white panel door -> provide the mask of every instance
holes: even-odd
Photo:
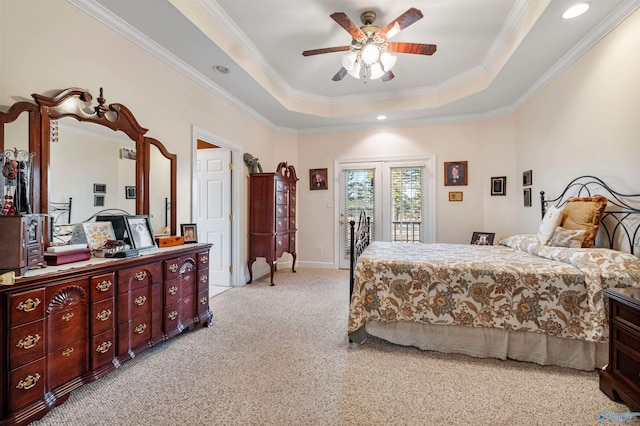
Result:
[[[210,276],[209,281],[210,286],[231,286],[231,224],[230,220],[231,208],[231,171],[229,167],[231,160],[231,151],[223,148],[212,148],[210,149],[198,149],[197,154],[197,170],[196,183],[198,196],[197,201],[197,217],[198,241],[212,243],[213,245],[210,252],[209,267]]]

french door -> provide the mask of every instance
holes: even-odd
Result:
[[[357,221],[360,211],[364,210],[371,221],[371,235],[373,240],[404,242],[435,242],[435,191],[434,160],[428,157],[423,159],[402,161],[396,160],[369,162],[349,162],[339,163],[339,237],[338,248],[340,268],[349,268],[350,220]]]

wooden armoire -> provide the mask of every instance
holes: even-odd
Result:
[[[275,173],[258,173],[250,174],[249,195],[249,252],[248,256],[249,284],[253,279],[252,265],[258,257],[264,257],[270,268],[270,284],[274,285],[273,279],[276,268],[277,259],[285,253],[289,253],[293,256],[292,271],[295,272],[296,252],[296,184],[298,180],[294,167],[282,161],[277,167]]]

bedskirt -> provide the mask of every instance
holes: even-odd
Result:
[[[495,328],[448,325],[440,325],[403,321],[385,323],[378,321],[370,321],[364,327],[366,333],[396,344],[447,353],[463,354],[479,358],[488,358],[509,359],[536,363],[542,365],[551,365],[589,371],[602,367],[608,363],[608,344],[604,342],[591,342],[553,336],[541,333],[503,330]]]

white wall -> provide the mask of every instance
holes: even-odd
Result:
[[[333,201],[332,191],[309,191],[308,169],[328,167],[332,177],[335,158],[375,157],[434,154],[437,161],[437,241],[467,243],[473,231],[496,232],[498,238],[512,233],[535,231],[539,221],[539,204],[535,195],[542,189],[550,193],[559,190],[570,177],[586,173],[599,174],[623,190],[639,192],[640,172],[637,167],[640,145],[640,11],[634,14],[516,113],[489,120],[383,130],[299,136],[275,132],[243,113],[63,0],[1,0],[0,8],[0,106],[6,107],[35,93],[44,93],[69,87],[82,87],[97,95],[99,87],[104,87],[107,101],[122,103],[131,109],[142,126],[150,129],[148,136],[159,139],[178,159],[178,224],[191,222],[192,125],[235,144],[260,159],[265,171],[274,170],[279,161],[295,165],[300,179],[298,203],[299,220],[298,257],[300,262],[333,262],[335,208],[327,208],[327,201]],[[455,188],[464,192],[464,202],[448,203],[448,188],[443,185],[443,162],[469,161],[469,186]],[[533,169],[534,207],[522,207],[522,171]],[[507,176],[507,196],[490,197],[491,176]],[[320,245],[328,249],[318,256],[314,248]]]

